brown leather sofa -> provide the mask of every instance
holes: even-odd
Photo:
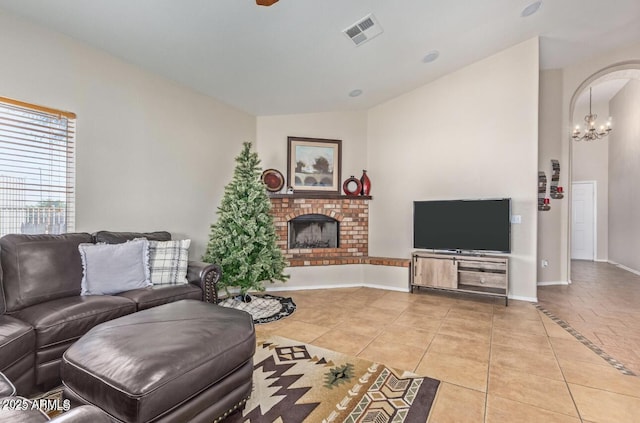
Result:
[[[15,423],[39,423],[43,422],[64,423],[117,423],[112,418],[97,407],[90,405],[86,405],[74,408],[51,419],[45,413],[40,406],[32,401],[22,397],[15,396],[16,392],[15,388],[12,383],[8,380],[4,374],[0,373],[0,421]]]
[[[6,235],[0,239],[0,339],[0,372],[4,372],[17,388],[18,394],[27,395],[37,390],[44,391],[60,383],[60,363],[64,351],[90,329],[98,324],[147,308],[184,299],[196,299],[211,302],[217,302],[215,286],[220,276],[219,266],[193,261],[189,262],[188,275],[189,284],[138,289],[114,295],[81,296],[82,265],[78,248],[78,244],[97,242],[118,243],[141,237],[162,241],[172,239],[169,232],[142,233],[101,231],[93,235],[86,233],[78,233],[58,235]]]

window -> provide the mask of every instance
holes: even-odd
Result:
[[[11,233],[34,234],[56,234],[73,231],[75,224],[75,153],[75,114],[0,97],[0,236]]]

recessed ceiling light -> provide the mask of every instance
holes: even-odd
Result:
[[[534,14],[540,9],[542,2],[543,1],[536,1],[532,3],[525,7],[521,13],[521,17],[526,17],[530,16]]]
[[[359,89],[355,89],[350,92],[349,91],[349,96],[352,97],[356,97],[360,96],[363,92],[363,90]]]
[[[435,50],[429,52],[423,57],[422,61],[425,63],[430,63],[436,60],[439,56],[439,51]]]

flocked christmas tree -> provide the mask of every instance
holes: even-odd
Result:
[[[285,281],[289,276],[282,273],[287,265],[281,251],[276,244],[277,238],[275,226],[270,212],[271,204],[264,185],[260,178],[260,160],[257,153],[251,151],[251,143],[245,142],[241,153],[235,160],[237,164],[231,181],[225,188],[223,199],[217,212],[218,218],[217,222],[211,225],[210,238],[203,261],[218,264],[222,267],[222,275],[218,285],[229,293],[228,287],[239,287],[242,296],[251,290],[264,291],[263,281]]]

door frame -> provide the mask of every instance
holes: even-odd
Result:
[[[597,258],[597,250],[598,242],[597,231],[598,227],[597,206],[598,202],[597,191],[597,181],[593,180],[575,181],[571,180],[571,187],[572,193],[574,184],[592,185],[593,195],[593,201],[592,205],[593,209],[593,252],[591,260],[595,262]],[[571,225],[570,239],[573,239],[573,232],[574,228],[572,223],[573,221],[573,217],[572,215],[570,221]],[[571,203],[571,209],[573,214],[573,206]],[[570,200],[573,201],[573,195]],[[572,254],[570,254],[570,259],[572,258]]]

